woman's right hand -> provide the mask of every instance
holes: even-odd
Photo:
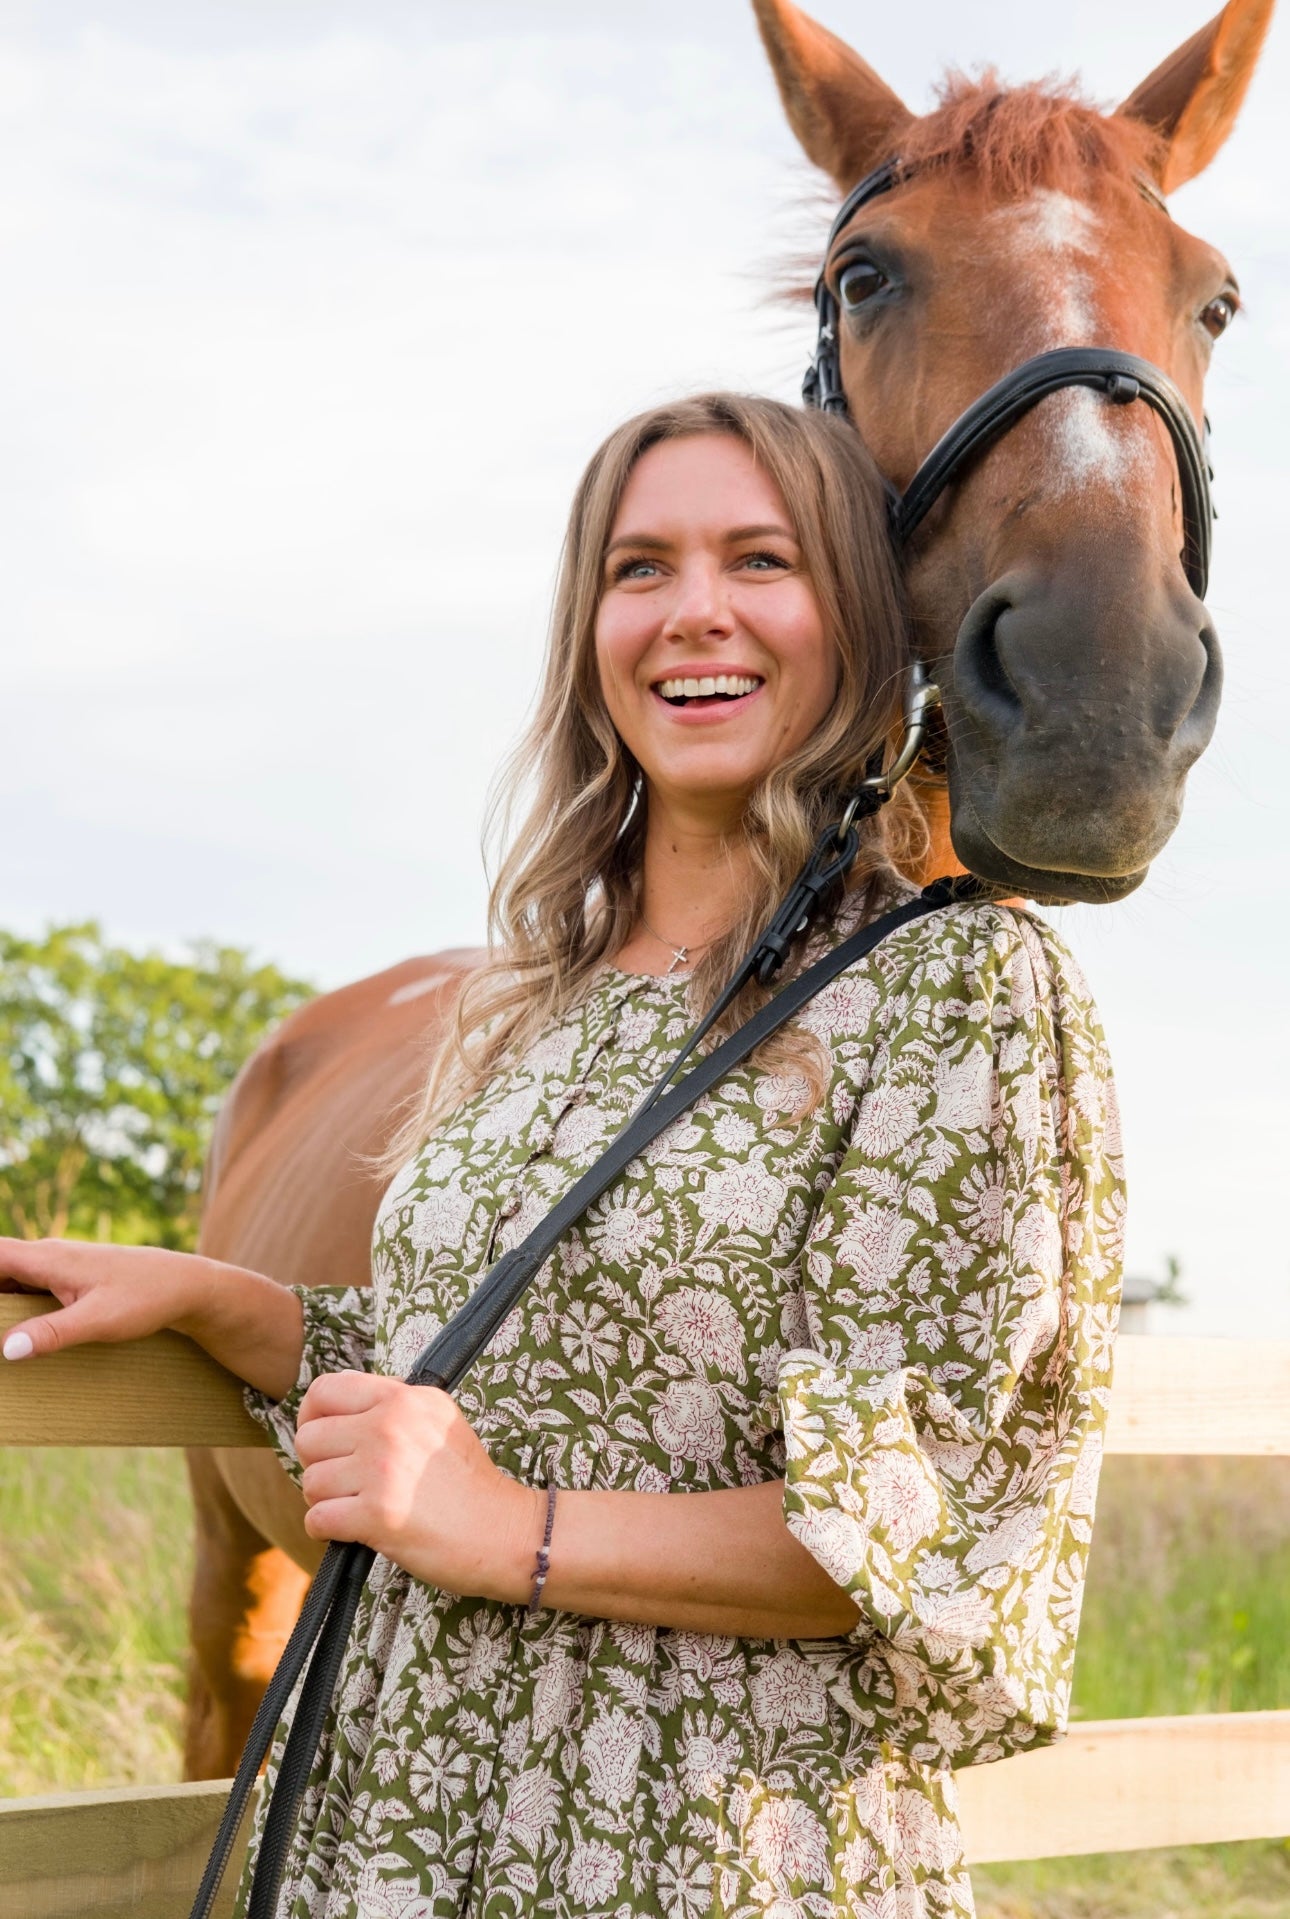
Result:
[[[4,1358],[11,1361],[46,1355],[87,1342],[111,1343],[141,1338],[168,1328],[189,1336],[228,1369],[274,1398],[281,1398],[296,1380],[303,1346],[303,1318],[299,1299],[289,1289],[262,1275],[209,1258],[161,1249],[55,1239],[28,1241],[0,1238],[0,1291],[50,1292],[59,1302],[58,1309],[25,1319],[10,1329],[3,1343]]]

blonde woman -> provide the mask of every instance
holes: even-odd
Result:
[[[662,1134],[568,1236],[454,1398],[400,1382],[429,1338],[586,1167],[635,1108],[893,731],[908,650],[875,473],[845,426],[766,401],[717,394],[654,410],[615,432],[592,460],[574,504],[540,707],[514,774],[534,795],[495,892],[496,961],[471,982],[377,1218],[371,1287],[287,1291],[258,1275],[168,1253],[57,1244],[3,1247],[5,1270],[65,1302],[10,1336],[9,1356],[177,1325],[235,1371],[304,1492],[316,1538],[363,1541],[377,1552],[289,1856],[277,1912],[295,1919],[493,1915],[970,1915],[950,1768],[1052,1740],[1065,1722],[1119,1278],[1121,1191],[1110,1074],[1096,1017],[1076,968],[1043,922],[998,905],[950,905],[899,931],[815,998],[801,1019]],[[867,825],[849,891],[812,937],[817,954],[907,892],[896,865],[919,853],[917,810],[902,800]],[[536,1551],[549,1533],[549,1574],[534,1579]]]

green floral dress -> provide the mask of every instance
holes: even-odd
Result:
[[[664,1132],[570,1234],[460,1390],[460,1403],[497,1464],[527,1482],[684,1493],[784,1479],[786,1524],[858,1607],[852,1632],[807,1642],[704,1635],[482,1601],[430,1588],[380,1558],[364,1599],[283,1882],[280,1919],[788,1918],[904,1919],[972,1914],[950,1769],[1051,1742],[1064,1728],[1110,1377],[1123,1234],[1120,1149],[1105,1045],[1082,976],[1049,927],[1025,913],[977,904],[952,906],[904,928],[820,994],[801,1018],[831,1065],[823,1102],[797,1118],[805,1086],[790,1073],[742,1069]],[[400,1376],[500,1253],[516,1244],[596,1156],[664,1065],[691,1022],[685,981],[604,970],[581,1004],[442,1126],[386,1193],[375,1228],[371,1289],[302,1290],[307,1336],[298,1385],[281,1403],[247,1393],[292,1471],[298,1400],[317,1373],[358,1366]]]

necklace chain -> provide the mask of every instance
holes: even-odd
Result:
[[[710,940],[689,944],[678,944],[660,934],[650,923],[643,910],[639,910],[639,917],[647,932],[660,944],[668,949],[672,955],[672,960],[664,977],[671,977],[679,967],[686,965],[691,952],[701,952],[714,942]]]

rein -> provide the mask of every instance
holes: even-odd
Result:
[[[1064,347],[1033,356],[1003,376],[958,417],[919,466],[903,495],[889,485],[892,537],[903,547],[938,499],[963,470],[1049,393],[1081,386],[1103,394],[1114,405],[1143,401],[1163,420],[1173,442],[1180,483],[1184,540],[1181,558],[1187,580],[1197,598],[1203,600],[1208,586],[1213,510],[1206,443],[1181,393],[1160,367],[1112,347]],[[833,222],[814,293],[818,324],[816,351],[802,383],[805,405],[838,415],[849,412],[840,367],[840,308],[828,280],[829,259],[838,237],[860,209],[910,176],[898,159],[889,159],[865,176],[847,196]],[[1143,185],[1148,197],[1163,207],[1158,195]]]

